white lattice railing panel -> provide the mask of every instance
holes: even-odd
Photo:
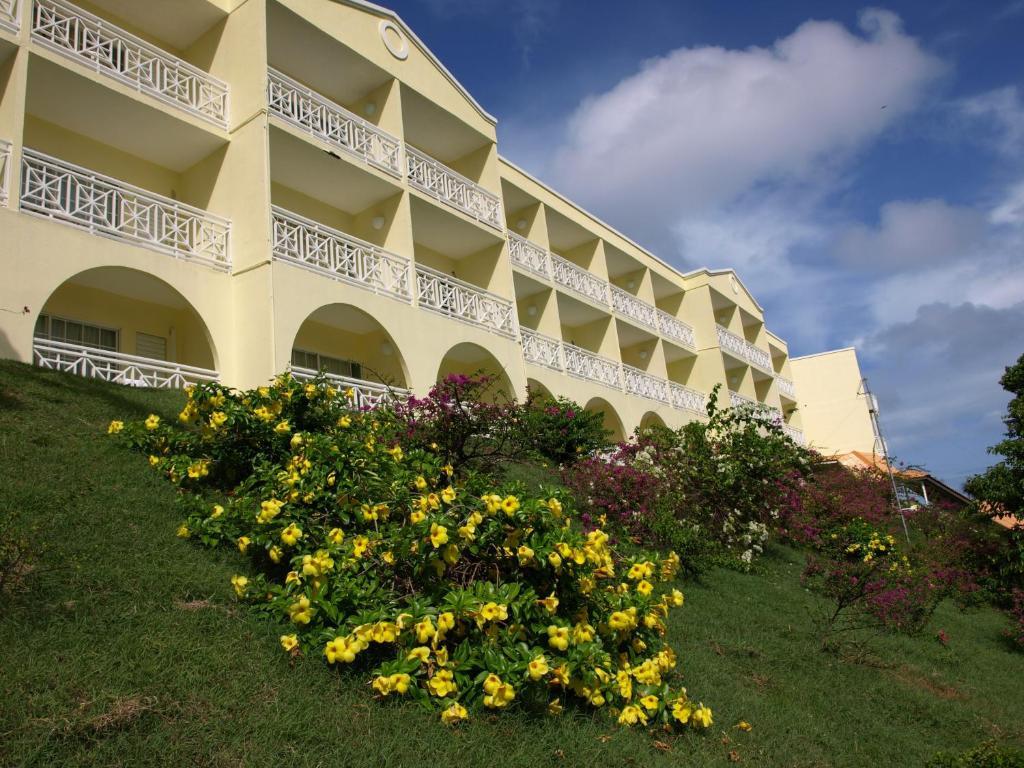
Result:
[[[524,359],[528,362],[548,367],[559,371],[564,370],[561,352],[561,342],[552,338],[524,328],[520,328],[520,336]]]
[[[4,140],[0,139],[0,207],[6,207],[9,203],[9,186],[11,159],[11,147],[10,143]]]
[[[669,382],[669,397],[672,406],[679,409],[692,411],[698,413],[705,413],[707,400],[706,396],[702,393],[682,385],[674,382]]]
[[[658,325],[662,335],[693,350],[696,346],[695,336],[692,327],[669,314],[661,310],[658,310]]]
[[[746,340],[720,325],[716,325],[717,336],[719,347],[725,350],[740,360],[747,360],[747,344]]]
[[[230,222],[200,209],[132,186],[120,181],[27,149],[22,153],[21,210],[85,227],[88,231],[134,242],[165,253],[225,270],[230,268]]]
[[[512,302],[475,286],[424,266],[416,265],[417,298],[419,306],[469,323],[506,336],[514,337],[517,332]]]
[[[385,294],[411,302],[411,260],[341,232],[275,206],[272,210],[274,257],[291,262],[329,277],[343,281],[373,292]]]
[[[779,391],[783,395],[791,399],[796,399],[795,386],[793,381],[780,376],[775,376]]]
[[[294,377],[301,380],[310,380],[320,375],[337,387],[340,395],[349,397],[354,408],[363,409],[375,408],[384,403],[407,398],[410,393],[407,389],[396,387],[390,387],[379,383],[328,373],[319,374],[315,370],[301,367],[291,366],[289,370]]]
[[[757,347],[751,343],[747,341],[747,358],[749,362],[767,371],[771,371],[771,358],[768,352]]]
[[[229,91],[226,83],[88,12],[62,0],[34,0],[31,35],[34,41],[84,64],[95,71],[123,82],[162,101],[208,120],[222,127],[227,127]]]
[[[730,406],[734,408],[746,407],[753,408],[757,408],[757,402],[738,393],[731,391],[729,392]]]
[[[375,166],[397,177],[401,177],[401,144],[400,140],[321,95],[274,69],[268,69],[268,107],[270,112],[295,125],[315,137],[354,155]]]
[[[502,229],[502,208],[500,198],[484,189],[479,185],[440,162],[407,144],[405,150],[407,161],[407,173],[410,184],[425,193],[459,210],[473,218],[500,230]]]
[[[562,347],[565,370],[570,374],[622,390],[622,380],[620,364],[568,343],[563,342]]]
[[[799,445],[805,445],[805,437],[803,431],[785,424],[782,424],[782,432]]]
[[[582,268],[555,254],[551,254],[552,275],[555,282],[579,294],[604,305],[608,305],[608,285],[605,281]]]
[[[655,308],[624,290],[614,285],[609,285],[612,308],[618,313],[654,330],[658,331],[657,314]]]
[[[20,25],[20,0],[0,0],[0,29],[5,29],[15,34],[18,32]]]
[[[667,403],[669,402],[668,385],[667,381],[636,368],[623,364],[624,387],[626,392],[648,399]]]
[[[508,237],[510,259],[512,263],[547,278],[550,278],[550,263],[547,251],[539,246],[516,234],[509,232]]]
[[[33,341],[33,361],[38,367],[70,373],[89,378],[95,378],[108,382],[140,387],[176,389],[192,384],[219,380],[218,371],[191,366],[45,339],[37,337]]]

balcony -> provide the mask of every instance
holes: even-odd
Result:
[[[390,387],[379,383],[328,373],[319,373],[314,370],[295,366],[291,366],[289,370],[294,377],[301,380],[311,380],[320,375],[339,389],[343,394],[349,398],[353,407],[362,410],[373,409],[397,400],[407,398],[410,394],[409,389]]]
[[[25,148],[23,153],[20,204],[23,211],[83,227],[89,232],[135,243],[166,254],[226,271],[230,269],[230,222],[199,209]]]
[[[445,315],[511,338],[515,337],[516,328],[513,304],[508,300],[460,280],[422,265],[416,265],[417,300],[420,307]]]
[[[704,413],[706,407],[707,397],[702,393],[674,382],[669,382],[669,399],[672,406],[678,409],[689,410],[698,413]]]
[[[401,177],[401,143],[398,139],[274,69],[268,69],[268,107],[269,111],[314,137],[340,149],[396,177]]]
[[[524,359],[528,362],[547,367],[560,371],[564,370],[561,353],[561,342],[552,338],[521,327],[520,334]]]
[[[179,389],[191,384],[216,381],[219,377],[218,371],[159,360],[36,337],[33,341],[33,361],[38,367],[130,386],[166,389]]]
[[[635,321],[657,332],[658,328],[658,316],[655,308],[615,285],[610,285],[611,304],[614,310],[622,315]]]
[[[718,324],[716,327],[719,346],[724,350],[735,357],[765,370],[771,370],[771,361],[769,353],[760,349],[736,334]]]
[[[551,254],[552,275],[555,282],[571,290],[576,293],[606,306],[609,304],[607,283],[603,280],[584,269],[555,254]]]
[[[551,275],[550,264],[547,251],[524,238],[508,231],[509,256],[512,263],[516,265],[543,277],[550,279]]]
[[[411,260],[386,251],[372,244],[275,206],[272,211],[274,257],[369,291],[386,295],[411,303]]]
[[[410,184],[429,196],[457,209],[474,219],[499,230],[503,229],[502,220],[502,206],[499,198],[440,162],[406,144],[407,173]]]
[[[691,326],[679,320],[673,316],[661,310],[657,310],[658,327],[662,335],[669,340],[680,344],[691,349],[695,349],[696,345],[694,332]]]
[[[4,29],[14,34],[18,33],[20,25],[20,0],[0,0],[0,29]]]
[[[622,364],[625,392],[648,399],[666,403],[670,403],[668,382],[665,380],[628,365]]]
[[[735,408],[748,408],[755,409],[759,406],[756,401],[733,391],[729,392],[730,407]]]
[[[565,369],[569,374],[618,389],[622,389],[621,365],[598,355],[562,341],[562,346]]]
[[[0,139],[0,207],[7,207],[9,198],[9,187],[11,146],[9,142]]]
[[[110,77],[168,104],[204,119],[222,128],[227,128],[229,94],[227,84],[96,16],[61,0],[35,0],[32,21],[32,40],[73,60],[104,76]]]
[[[805,445],[806,441],[803,431],[782,423],[782,430],[785,435],[799,445]]]
[[[780,394],[792,400],[796,400],[795,386],[793,381],[777,375],[775,378],[777,383]]]

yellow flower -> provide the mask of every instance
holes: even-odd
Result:
[[[291,523],[288,527],[283,530],[280,535],[281,541],[288,546],[294,546],[303,535],[302,531],[295,523]]]
[[[562,563],[562,559],[560,555],[556,552],[553,551],[549,553],[547,558],[549,562],[556,570],[561,568]]]
[[[443,647],[435,649],[435,656],[438,666],[443,667],[447,666],[449,658],[448,648]]]
[[[156,467],[160,462],[160,458],[155,455],[151,455],[148,457],[148,461],[151,467]]]
[[[190,537],[191,533],[186,525],[182,524],[177,528],[176,532],[176,536],[179,538],[186,539]]]
[[[414,626],[417,636],[418,642],[422,644],[426,643],[436,636],[436,630],[431,619],[428,616],[427,618],[419,622]]]
[[[673,703],[672,714],[674,718],[682,724],[688,724],[693,713],[692,706],[683,695]]]
[[[440,497],[435,493],[430,493],[426,498],[427,504],[430,509],[436,510],[440,508]]]
[[[751,731],[752,727],[748,722],[741,720],[735,727],[740,730],[746,732]]]
[[[362,648],[361,643],[356,639],[349,637],[337,637],[326,644],[324,652],[329,664],[333,664],[339,661],[346,663],[352,663],[355,659],[357,654]]]
[[[471,541],[475,540],[475,526],[471,525],[466,525],[458,527],[458,533],[461,538],[467,541]]]
[[[122,431],[124,427],[123,421],[117,420],[112,420],[108,427],[107,434],[116,434]]]
[[[695,711],[694,709],[691,720],[694,724],[698,724],[707,729],[713,722],[711,709],[705,706],[701,703]]]
[[[223,515],[224,511],[224,507],[218,504],[215,504],[210,515],[210,519],[217,519]]]
[[[494,514],[501,509],[501,504],[502,502],[501,497],[495,494],[490,494],[482,497],[482,501],[485,502],[487,514]]]
[[[444,548],[442,556],[443,560],[450,565],[454,565],[458,560],[460,556],[460,551],[457,545],[450,543]]]
[[[249,537],[242,535],[244,536],[239,537],[236,542],[239,550],[241,553],[245,554],[248,548],[251,543],[251,539]]]
[[[490,688],[491,692],[484,696],[483,700],[484,706],[488,708],[499,709],[507,707],[515,698],[515,690],[511,685],[502,681],[494,675],[490,675],[485,681],[484,686],[486,692],[488,689],[488,681],[497,680],[496,684],[492,682]]]
[[[275,518],[279,513],[285,502],[272,498],[261,503],[261,510],[258,514],[256,520],[258,524],[264,524]]]
[[[417,490],[422,491],[426,489],[427,485],[426,479],[422,476],[417,476],[414,482],[414,485]]]
[[[430,652],[430,648],[426,646],[420,646],[412,649],[406,656],[407,659],[417,659],[421,664],[425,663],[429,660]]]
[[[438,669],[428,683],[428,688],[433,695],[443,698],[457,690],[457,686],[454,681],[452,672],[447,669]]]
[[[624,611],[614,611],[609,618],[609,626],[613,629],[619,631],[629,630],[635,628],[637,623],[635,617]]]
[[[289,422],[286,420],[282,420],[275,425],[274,429],[275,433],[280,434],[286,434],[290,432],[291,428]]]
[[[564,651],[568,648],[569,642],[569,629],[552,625],[547,628],[547,633],[549,637],[549,646],[557,650]]]
[[[636,586],[636,591],[640,594],[644,596],[650,595],[653,590],[653,586],[646,579],[642,579]]]
[[[526,565],[534,560],[535,553],[533,549],[525,545],[523,545],[518,548],[517,555],[521,565]]]
[[[648,723],[647,716],[640,708],[635,705],[627,705],[622,711],[618,719],[618,723],[624,725],[631,726],[639,723],[645,725]]]
[[[392,448],[387,450],[387,453],[393,457],[394,461],[398,462],[402,461],[404,455],[401,447],[396,445]]]
[[[304,441],[302,434],[296,432],[292,437],[289,443],[290,447],[292,451],[296,451],[303,445]]]
[[[430,530],[430,539],[432,544],[435,549],[439,549],[440,547],[448,542],[447,528],[432,522]]]
[[[567,664],[563,664],[551,670],[552,678],[552,682],[563,687],[569,686],[570,680],[570,676]]]
[[[529,677],[533,680],[538,680],[548,673],[550,669],[545,656],[540,655],[532,659],[528,664],[528,671]]]
[[[517,497],[512,495],[509,495],[502,500],[501,505],[502,510],[509,516],[513,516],[520,507],[520,503]]]
[[[443,636],[447,632],[454,628],[455,624],[455,615],[451,612],[444,612],[438,615],[438,619],[437,626],[439,634]]]
[[[677,589],[673,589],[671,595],[671,604],[676,607],[681,607],[684,603],[684,596],[682,592]]]
[[[547,709],[548,714],[554,716],[560,715],[563,711],[563,707],[561,703],[558,699],[554,699],[549,702]]]
[[[452,465],[449,464],[442,467],[441,470],[443,473],[450,477],[452,476],[454,469]]]
[[[652,712],[657,710],[659,706],[659,701],[657,696],[649,694],[641,698],[640,701],[644,708]]]
[[[465,707],[456,702],[440,713],[442,722],[448,725],[452,725],[468,718],[468,713]]]
[[[274,545],[269,549],[268,554],[273,563],[279,563],[283,554],[283,550],[277,545]]]
[[[450,485],[441,491],[441,497],[444,502],[449,504],[453,502],[456,497],[456,493],[452,486]]]
[[[314,612],[311,606],[310,600],[306,597],[302,596],[288,607],[288,612],[292,621],[297,624],[309,624]]]
[[[352,422],[351,417],[347,415],[342,415],[337,421],[337,426],[343,428],[348,428]]]
[[[592,641],[595,635],[595,630],[589,623],[578,623],[573,627],[572,638],[574,644],[580,644]]]
[[[365,554],[369,547],[370,543],[369,539],[364,535],[358,535],[353,541],[353,556],[357,558],[362,558]]]
[[[627,699],[631,698],[632,694],[632,680],[628,671],[626,670],[619,670],[616,675],[616,680],[618,684],[619,694],[622,698]]]
[[[563,509],[562,503],[557,498],[550,498],[547,503],[547,507],[552,514],[557,518],[561,517]]]
[[[389,676],[389,684],[391,691],[400,694],[405,694],[408,690],[411,680],[409,675],[404,673],[397,673]]]
[[[280,636],[280,643],[282,647],[286,652],[290,652],[294,649],[298,647],[299,642],[296,634],[291,634],[289,635],[284,635]]]
[[[328,534],[328,540],[331,544],[338,545],[342,544],[344,540],[344,532],[339,528],[332,528]]]
[[[409,519],[411,524],[415,525],[421,522],[426,518],[426,514],[419,510],[415,510],[410,513]]]
[[[552,594],[545,598],[537,600],[537,602],[545,607],[548,612],[552,614],[556,614],[559,603],[559,601],[552,591]]]
[[[248,582],[249,581],[247,577],[240,575],[234,575],[231,579],[231,583],[237,596],[242,597],[245,595]]]
[[[146,429],[151,431],[157,429],[159,425],[160,421],[160,417],[155,414],[150,414],[145,421],[145,425]]]
[[[498,604],[494,602],[488,602],[483,605],[480,611],[480,617],[485,621],[505,621],[508,617],[507,606],[503,604]]]

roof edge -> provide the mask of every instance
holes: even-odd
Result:
[[[839,353],[840,352],[853,351],[856,357],[857,348],[854,346],[848,346],[846,347],[829,350],[792,357],[790,358],[791,362],[797,360],[806,359],[821,356]]]
[[[395,11],[366,0],[331,0],[334,2],[369,11],[379,15],[386,16],[398,25],[432,62],[461,94],[465,97],[484,119],[496,127],[498,122],[497,118],[490,114],[457,79],[416,34],[412,29]]]

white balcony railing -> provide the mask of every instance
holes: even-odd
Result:
[[[405,150],[407,161],[407,173],[410,184],[428,195],[457,209],[477,220],[500,230],[502,229],[502,205],[499,197],[489,192],[471,180],[459,174],[449,167],[407,144]]]
[[[737,358],[766,370],[771,370],[771,365],[769,353],[757,347],[738,335],[718,324],[716,327],[719,346]]]
[[[91,232],[137,243],[170,255],[225,270],[230,268],[230,222],[199,209],[25,148],[22,154],[21,210],[80,226]]]
[[[639,369],[623,364],[623,370],[624,388],[627,393],[632,394],[652,400],[669,403],[668,382]]]
[[[515,337],[516,326],[512,302],[489,292],[445,274],[421,265],[416,265],[417,298],[419,306],[509,337]]]
[[[605,281],[582,268],[555,254],[551,254],[552,275],[555,282],[579,294],[604,305],[608,305],[608,286]]]
[[[275,206],[272,209],[273,235],[273,256],[370,291],[395,297],[412,303],[411,261],[367,242]]]
[[[219,377],[218,371],[104,350],[36,337],[33,341],[33,361],[39,367],[130,386],[169,389],[178,389],[190,384],[217,381]]]
[[[34,0],[31,35],[34,41],[84,64],[94,71],[113,78],[166,103],[189,112],[223,127],[227,127],[229,90],[226,83],[88,12],[62,0]]]
[[[539,246],[516,234],[509,232],[508,237],[510,259],[512,263],[547,278],[551,276],[548,252]]]
[[[803,431],[785,424],[782,424],[782,432],[799,445],[805,445],[805,437]]]
[[[729,391],[730,406],[734,408],[739,408],[743,407],[756,408],[758,404],[755,400],[749,398],[732,391]]]
[[[18,33],[20,26],[20,0],[0,0],[0,29],[5,29],[15,34]]]
[[[618,389],[622,389],[622,374],[620,364],[568,343],[563,342],[562,346],[565,370],[572,375],[599,383]]]
[[[791,399],[796,399],[795,386],[793,381],[780,376],[775,376],[779,391],[783,395]]]
[[[657,313],[658,321],[658,326],[662,335],[672,340],[692,349],[696,348],[695,336],[692,327],[669,314],[659,309]]]
[[[619,313],[644,325],[656,331],[658,330],[658,320],[656,308],[615,285],[609,286],[612,307]]]
[[[706,408],[707,397],[702,393],[674,382],[669,382],[669,397],[671,405],[676,408],[680,409],[693,411],[699,413],[704,413]]]
[[[324,372],[323,376],[341,391],[342,396],[351,389],[351,401],[354,408],[361,409],[376,408],[382,404],[407,398],[410,393],[407,389],[388,386],[378,383]],[[301,367],[291,366],[290,371],[295,378],[303,380],[311,380],[319,374],[315,370]]]
[[[295,125],[318,139],[337,147],[397,177],[401,177],[401,141],[396,138],[280,72],[273,69],[268,69],[268,107],[270,112]]]
[[[524,359],[528,362],[548,367],[560,371],[564,370],[561,352],[561,342],[552,338],[524,328],[520,328],[520,336]]]
[[[11,160],[11,147],[10,143],[4,140],[0,139],[0,207],[6,207],[9,203],[9,184]]]

